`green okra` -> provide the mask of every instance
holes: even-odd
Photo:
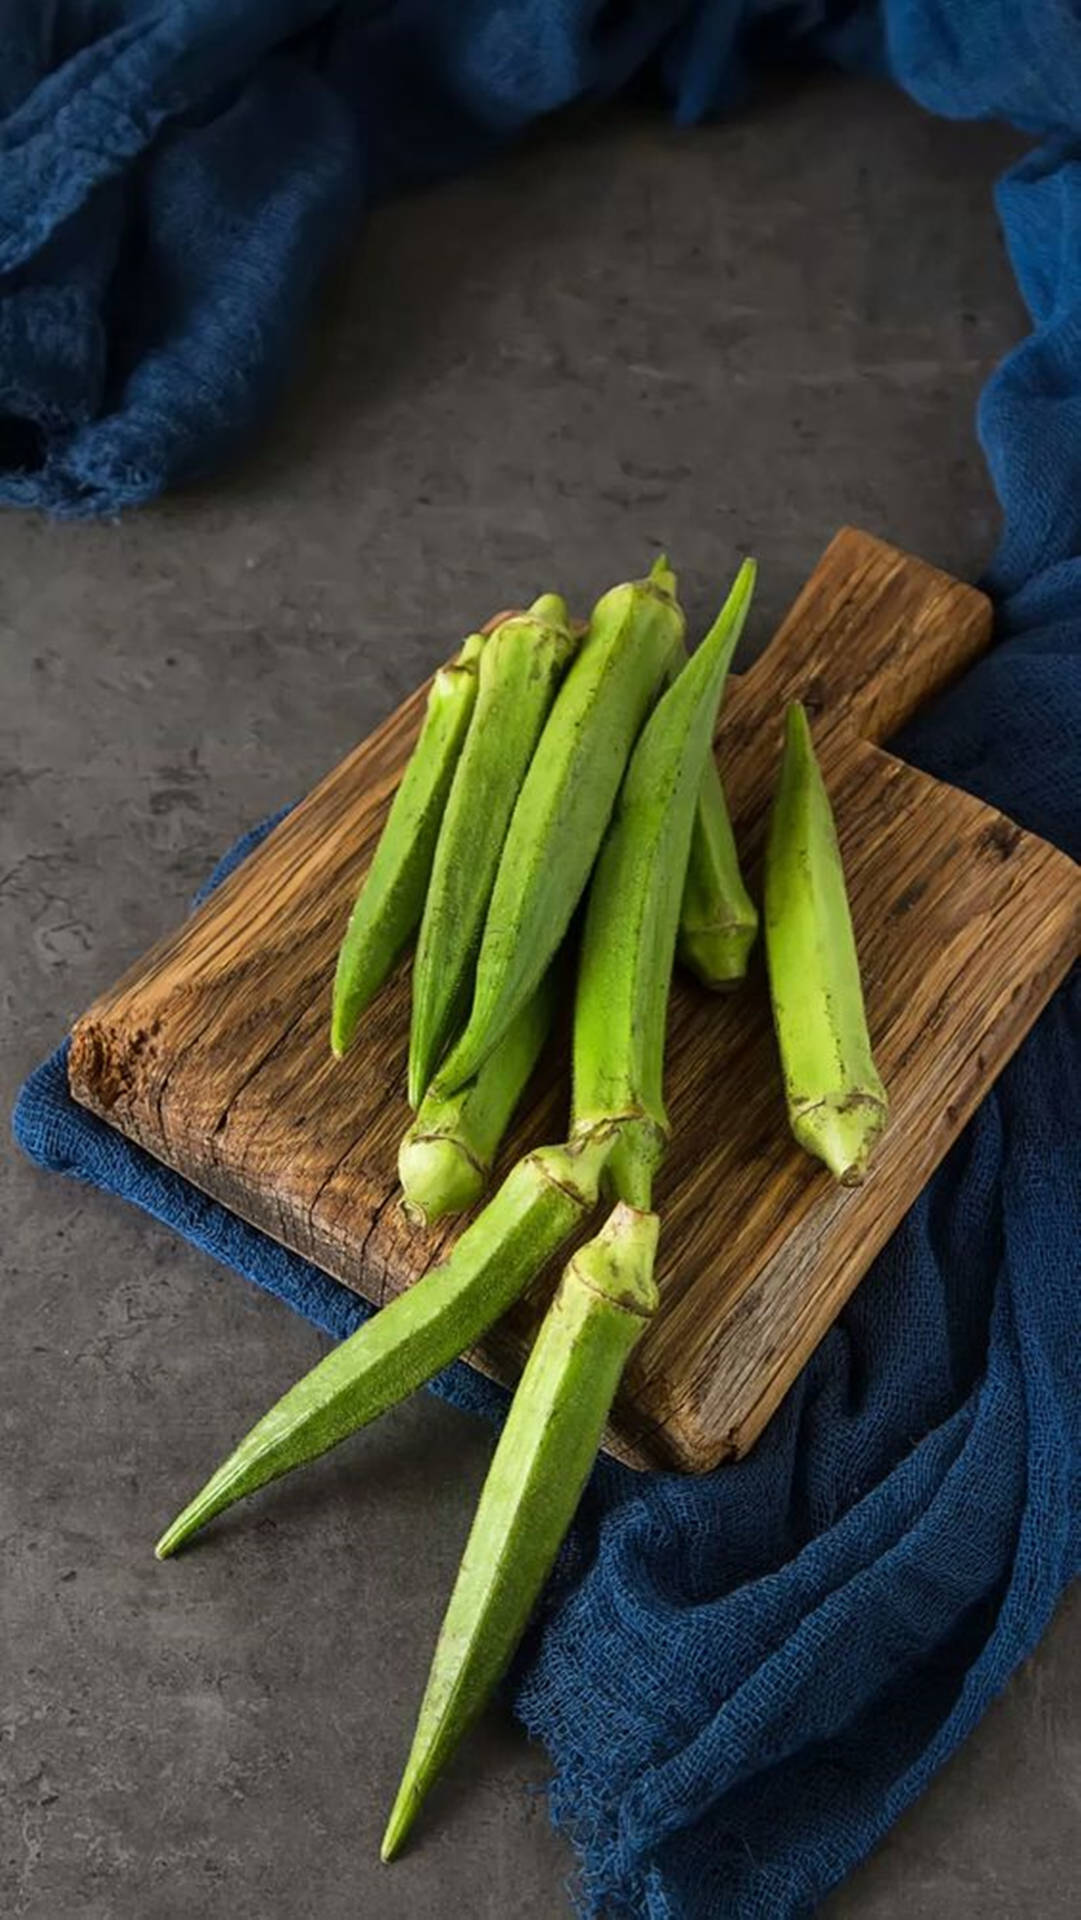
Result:
[[[407,1396],[471,1346],[501,1316],[579,1226],[596,1204],[600,1174],[612,1141],[599,1138],[582,1146],[540,1148],[517,1163],[487,1207],[459,1238],[445,1262],[430,1270],[320,1361],[256,1425],[165,1532],[155,1548],[159,1558],[167,1557],[209,1520],[247,1494],[321,1454]]]
[[[433,1086],[400,1144],[398,1167],[406,1211],[419,1225],[430,1226],[443,1216],[468,1209],[481,1197],[501,1140],[548,1037],[555,1011],[556,975],[552,967],[473,1080],[454,1094],[443,1095]]]
[[[332,997],[331,1048],[341,1058],[351,1043],[361,1017],[391,971],[420,922],[442,816],[475,703],[478,663],[486,643],[482,634],[469,635],[456,657],[434,675],[419,736],[398,788],[378,844],[352,910],[338,956]]]
[[[382,1843],[382,1858],[388,1862],[401,1850],[426,1791],[485,1702],[512,1657],[580,1500],[626,1360],[658,1302],[653,1270],[659,1223],[656,1215],[619,1204],[598,1235],[571,1258],[525,1367],[489,1470],[441,1632],[407,1764]]]
[[[537,985],[566,932],[603,838],[631,748],[682,639],[683,617],[675,598],[676,580],[662,559],[646,580],[614,587],[597,603],[578,654],[560,688],[519,793],[501,855],[478,956],[474,997],[468,1025],[437,1074],[443,1090],[452,1091],[474,1076]]]
[[[887,1116],[887,1096],[872,1055],[857,954],[835,825],[804,709],[797,703],[788,707],[782,763],[769,826],[764,872],[765,941],[774,1021],[781,1057],[790,1126],[800,1145],[820,1158],[844,1184],[858,1185]]]
[[[738,984],[745,976],[758,925],[758,913],[743,880],[720,773],[712,750],[707,757],[696,807],[680,913],[677,954],[682,965],[710,990],[726,990]],[[687,659],[684,649],[671,678],[681,670]]]
[[[606,1168],[619,1202],[602,1232],[572,1259],[527,1363],[492,1463],[442,1629],[406,1769],[383,1840],[384,1860],[400,1851],[425,1792],[507,1666],[576,1508],[625,1363],[658,1300],[653,1268],[659,1222],[650,1207],[652,1176],[667,1135],[662,1082],[666,1006],[695,810],[725,675],[753,592],[754,566],[746,563],[711,633],[654,709],[634,747],[591,884],[580,961],[574,1025],[574,1138],[616,1137]]]
[[[590,886],[579,963],[574,1015],[572,1138],[619,1122],[619,1133],[605,1175],[617,1197],[641,1208],[650,1206],[653,1174],[666,1149],[668,1122],[663,1097],[663,1064],[668,1000],[682,896],[697,802],[728,666],[741,632],[754,589],[755,563],[746,560],[711,631],[654,708],[633,751],[614,814]]]
[[[677,953],[680,962],[706,987],[719,991],[736,985],[744,978],[758,927],[758,912],[743,881],[721,777],[711,749],[708,755],[695,815],[680,914]]]
[[[575,647],[563,599],[551,593],[538,599],[527,612],[509,617],[489,635],[480,660],[473,717],[454,774],[434,854],[412,973],[412,1010],[408,1070],[408,1100],[418,1109],[449,1040],[468,1012],[477,954],[502,848],[517,797],[556,692]]]

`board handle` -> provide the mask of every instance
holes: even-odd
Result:
[[[846,527],[835,536],[770,645],[744,676],[753,705],[776,714],[780,706],[797,699],[806,704],[818,741],[839,734],[877,744],[889,739],[928,699],[941,691],[985,650],[991,637],[992,607],[984,593],[860,530]]]

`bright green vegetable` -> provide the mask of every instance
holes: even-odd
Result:
[[[764,876],[765,938],[774,1020],[781,1055],[790,1124],[796,1139],[847,1185],[859,1184],[887,1115],[887,1097],[871,1052],[857,954],[833,816],[802,705],[788,707],[782,764],[769,827]]]
[[[662,1084],[668,998],[682,895],[695,813],[725,677],[752,598],[756,567],[748,560],[741,568],[725,604],[709,634],[654,709],[633,752],[614,815],[591,882],[580,957],[574,1020],[572,1137],[580,1138],[620,1120],[619,1136],[606,1170],[616,1196],[636,1207],[650,1206],[653,1174],[664,1153],[669,1131]]]
[[[692,828],[722,686],[753,591],[754,566],[747,562],[708,638],[653,710],[634,748],[589,891],[574,1020],[574,1135],[583,1140],[617,1134],[606,1171],[620,1201],[602,1232],[572,1259],[523,1373],[486,1482],[438,1644],[409,1759],[383,1842],[384,1860],[398,1853],[427,1789],[510,1660],[581,1495],[626,1359],[657,1301],[653,1270],[659,1220],[649,1208],[652,1177],[667,1135],[662,1079],[667,1000]]]
[[[443,1216],[469,1209],[483,1193],[498,1147],[547,1039],[555,1010],[556,976],[553,966],[475,1077],[456,1093],[442,1096],[436,1087],[429,1092],[400,1146],[398,1166],[406,1210],[420,1225],[429,1226]]]
[[[713,751],[708,752],[697,802],[680,913],[677,953],[680,963],[711,991],[731,988],[745,977],[748,959],[757,932],[758,912],[743,882],[724,790]],[[672,675],[673,680],[687,660],[683,649]]]
[[[710,750],[697,804],[680,915],[677,949],[678,959],[704,985],[714,990],[732,987],[744,978],[758,927],[758,912],[744,884],[720,775],[713,754]]]
[[[580,1147],[542,1148],[518,1162],[490,1203],[457,1241],[446,1262],[428,1272],[324,1358],[263,1417],[161,1537],[156,1549],[159,1559],[169,1556],[208,1520],[250,1492],[323,1453],[415,1390],[470,1346],[500,1317],[582,1222],[596,1203],[599,1178],[612,1141],[598,1138]]]
[[[683,635],[683,618],[675,599],[676,580],[664,561],[658,561],[647,580],[612,588],[595,606],[583,644],[560,689],[522,785],[503,847],[478,957],[474,998],[468,1026],[437,1075],[443,1091],[452,1091],[474,1076],[535,988],[564,937],[603,838],[631,748]]]
[[[591,1467],[623,1368],[658,1301],[653,1266],[659,1224],[656,1215],[618,1205],[598,1236],[572,1257],[525,1367],[489,1470],[437,1647],[409,1758],[382,1844],[382,1857],[389,1862],[400,1850],[427,1789],[490,1694],[514,1652],[575,1511]]]
[[[525,613],[508,618],[489,636],[480,660],[474,714],[454,774],[436,847],[413,967],[408,1099],[418,1109],[445,1048],[468,1011],[484,921],[512,811],[558,687],[575,647],[564,602],[556,595],[544,595]]]
[[[479,633],[468,636],[457,656],[435,674],[417,743],[403,775],[378,844],[354,906],[338,956],[331,1013],[331,1048],[341,1057],[353,1040],[360,1018],[388,976],[420,922],[443,811],[472,714],[477,686],[477,666],[486,642]]]

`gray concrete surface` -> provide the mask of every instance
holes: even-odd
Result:
[[[990,552],[997,518],[971,428],[981,380],[1025,325],[989,208],[989,182],[1017,144],[1002,132],[935,125],[885,91],[820,78],[718,128],[680,136],[652,120],[613,115],[370,221],[327,299],[297,388],[260,447],[223,481],[115,526],[0,519],[0,913],[4,1099],[93,994],[175,918],[218,851],[253,818],[302,791],[491,607],[558,581],[580,601],[670,544],[694,614],[705,616],[735,553],[752,547],[763,562],[759,639],[840,521],[855,520],[970,576]],[[0,1912],[14,1920],[418,1920],[450,1912],[475,1920],[549,1920],[568,1911],[573,1860],[543,1811],[544,1757],[493,1712],[401,1866],[381,1871],[374,1854],[434,1633],[491,1443],[487,1431],[424,1396],[182,1560],[159,1568],[149,1554],[155,1532],[244,1424],[321,1351],[312,1329],[124,1206],[37,1173],[8,1155],[0,1162],[3,1265]],[[932,1791],[824,1910],[831,1920],[1050,1920],[1076,1911],[1081,1732],[1076,1602]]]

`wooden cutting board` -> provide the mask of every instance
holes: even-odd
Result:
[[[777,768],[785,701],[805,701],[838,821],[877,1057],[891,1097],[891,1121],[865,1186],[846,1191],[792,1143],[787,1127],[760,952],[748,983],[732,996],[712,996],[681,979],[673,993],[668,1050],[673,1149],[659,1182],[661,1310],[631,1361],[608,1444],[631,1461],[706,1469],[748,1447],[1077,954],[1081,935],[1081,869],[983,803],[909,768],[877,745],[989,644],[990,608],[980,593],[856,530],[839,533],[763,657],[730,687],[718,735],[722,770],[747,871],[756,889],[764,819]],[[419,689],[311,793],[193,917],[161,942],[77,1022],[69,1059],[74,1097],[245,1218],[375,1302],[400,1291],[446,1251],[455,1230],[412,1231],[396,1203],[396,1150],[408,1117],[403,1093],[408,1024],[408,963],[387,983],[346,1063],[331,1060],[326,1031],[336,946],[419,722],[426,689]],[[562,1139],[566,1126],[566,1055],[548,1062],[504,1155],[504,1168],[528,1144]],[[469,1357],[499,1378],[514,1379],[554,1273]]]

